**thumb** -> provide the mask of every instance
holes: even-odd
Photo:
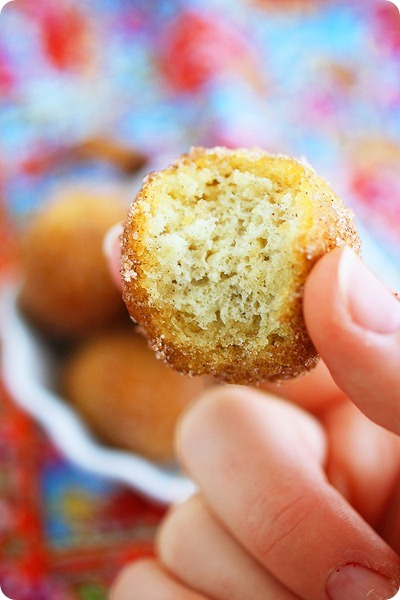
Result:
[[[348,248],[337,249],[326,255],[315,265],[306,284],[304,302],[304,311],[307,328],[314,343],[337,384],[346,394],[366,415],[377,423],[400,434],[400,303],[394,294],[369,271],[355,253]]]

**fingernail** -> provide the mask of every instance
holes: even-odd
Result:
[[[108,230],[103,240],[103,252],[106,257],[110,258],[114,255],[115,247],[119,243],[119,239],[123,232],[123,224],[120,222],[118,222]]]
[[[343,251],[339,268],[339,286],[352,320],[358,325],[366,329],[377,333],[388,334],[400,330],[400,303],[393,293],[373,275],[351,249],[345,247]]]
[[[330,600],[386,600],[394,597],[398,590],[398,586],[386,577],[376,572],[357,564],[349,564],[335,570],[330,574],[327,584],[327,593]]]

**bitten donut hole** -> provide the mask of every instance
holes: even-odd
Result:
[[[291,378],[310,369],[317,363],[317,353],[308,334],[303,316],[302,293],[307,277],[316,261],[328,251],[346,243],[358,251],[360,246],[351,213],[324,180],[302,161],[280,155],[272,155],[259,150],[218,148],[193,148],[165,169],[149,175],[132,205],[124,226],[121,263],[124,299],[130,314],[141,326],[157,355],[181,373],[211,374],[228,383],[246,383]]]
[[[292,273],[291,266],[295,259],[296,238],[301,220],[296,209],[296,197],[281,178],[267,176],[257,164],[242,164],[233,169],[228,160],[222,158],[214,165],[200,166],[192,163],[181,167],[178,173],[166,174],[161,181],[153,186],[151,215],[147,220],[147,228],[143,243],[154,261],[163,267],[147,272],[149,296],[154,304],[167,303],[186,316],[184,336],[189,323],[193,333],[200,333],[205,343],[217,339],[220,346],[230,346],[234,332],[237,344],[247,343],[253,338],[256,345],[259,337],[272,340],[280,323],[277,317],[282,311]],[[175,325],[180,330],[179,321]]]

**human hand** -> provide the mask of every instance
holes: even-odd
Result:
[[[220,387],[206,393],[182,419],[178,434],[178,453],[184,468],[198,485],[199,494],[172,509],[162,525],[157,539],[155,560],[137,561],[124,570],[113,586],[110,600],[267,600],[338,600],[381,599],[393,597],[400,581],[400,482],[400,416],[400,303],[368,273],[352,252],[346,249],[333,251],[318,262],[307,281],[304,300],[304,310],[308,330],[325,363],[303,378],[277,386],[269,384],[262,390],[233,386]]]

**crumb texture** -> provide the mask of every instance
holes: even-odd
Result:
[[[310,167],[287,157],[269,155],[261,151],[194,148],[167,169],[150,175],[132,206],[125,225],[122,264],[125,300],[131,314],[145,329],[151,343],[163,358],[183,372],[211,373],[227,381],[242,382],[291,376],[308,369],[316,362],[316,354],[306,333],[302,317],[301,296],[304,281],[315,260],[333,247],[345,243],[358,247],[358,240],[349,211]]]

